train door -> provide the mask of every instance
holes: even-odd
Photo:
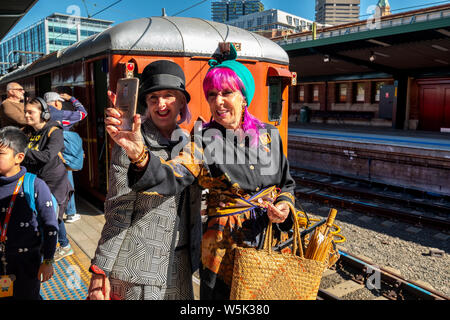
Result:
[[[88,157],[90,185],[95,196],[100,199],[104,199],[107,192],[107,168],[108,156],[106,150],[106,132],[104,122],[104,110],[107,105],[107,77],[108,59],[104,58],[89,63],[90,87],[89,111],[90,128],[88,128],[90,137],[89,138]]]
[[[36,88],[35,92],[36,96],[41,97],[43,97],[45,93],[51,91],[51,74],[49,73],[47,73],[36,77],[35,89]]]

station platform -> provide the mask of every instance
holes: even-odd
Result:
[[[450,143],[450,132],[431,132],[393,129],[388,127],[358,126],[337,124],[289,123],[288,138],[288,159],[292,168],[304,169],[395,186],[408,189],[414,189],[420,192],[429,192],[438,195],[450,196]]]
[[[91,274],[88,270],[90,266],[90,262],[94,255],[101,233],[105,221],[103,212],[81,197],[76,196],[76,205],[78,213],[81,215],[81,219],[75,222],[65,224],[68,238],[74,251],[73,255],[64,258],[56,262],[54,266],[54,274],[52,278],[41,285],[41,297],[45,300],[85,300],[87,296]]]
[[[331,124],[321,124],[309,123],[305,124],[297,123],[289,123],[288,135],[301,135],[316,138],[339,140],[344,141],[363,142],[386,145],[428,149],[435,150],[450,151],[450,132],[434,132],[411,130],[403,130],[386,127],[362,126]]]

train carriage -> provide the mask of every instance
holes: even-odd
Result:
[[[279,46],[270,40],[251,32],[231,26],[198,18],[170,17],[168,16],[143,18],[122,23],[64,49],[45,56],[29,65],[21,67],[0,78],[0,94],[5,97],[7,83],[14,81],[19,82],[30,96],[39,96],[60,86],[72,87],[73,95],[81,101],[88,111],[88,118],[76,126],[76,130],[81,136],[86,157],[83,170],[74,174],[78,192],[92,196],[102,202],[107,192],[109,157],[113,141],[107,136],[104,124],[104,109],[108,106],[107,89],[115,92],[117,80],[125,76],[127,65],[134,66],[134,76],[138,77],[146,65],[156,60],[165,59],[178,63],[184,70],[186,77],[186,87],[192,98],[189,104],[192,115],[191,123],[181,126],[190,132],[196,120],[210,121],[211,115],[202,88],[202,81],[209,67],[207,62],[213,56],[220,54],[219,43],[234,43],[237,49],[238,56],[237,60],[247,66],[254,76],[256,88],[250,111],[261,120],[275,125],[279,129],[284,145],[284,152],[287,153],[288,104],[288,87],[291,82],[291,74],[288,69],[289,59],[287,53]],[[146,107],[138,105],[138,112],[142,113]]]

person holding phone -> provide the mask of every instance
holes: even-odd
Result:
[[[193,299],[192,274],[198,267],[200,256],[201,225],[200,220],[200,209],[201,189],[195,185],[176,195],[166,197],[149,193],[134,192],[128,186],[127,172],[131,162],[123,148],[116,144],[113,146],[109,177],[109,188],[105,203],[105,224],[90,269],[92,273],[88,296],[90,300],[116,299],[133,300]],[[139,102],[147,107],[141,128],[141,132],[146,147],[152,154],[165,160],[169,160],[172,148],[180,141],[171,141],[172,133],[179,128],[178,124],[190,119],[190,114],[187,104],[191,98],[185,87],[185,76],[180,66],[168,60],[158,60],[147,65],[143,71],[138,96]],[[108,92],[111,101],[118,112],[115,94]]]
[[[233,279],[234,261],[234,247],[260,247],[264,241],[264,233],[269,223],[273,223],[275,235],[278,241],[283,241],[293,224],[296,211],[294,193],[295,183],[289,171],[289,163],[283,152],[282,140],[278,129],[269,123],[263,123],[249,112],[256,88],[252,73],[246,66],[236,60],[237,54],[234,44],[230,44],[230,52],[208,62],[210,67],[203,81],[203,91],[211,111],[212,121],[204,126],[200,133],[195,131],[194,140],[170,160],[163,160],[146,151],[140,135],[140,117],[135,115],[133,131],[123,132],[117,129],[122,117],[112,110],[107,110],[106,129],[113,140],[124,148],[128,156],[133,160],[128,172],[129,187],[136,192],[166,195],[176,194],[197,181],[201,187],[208,190],[206,201],[206,210],[208,218],[201,244],[202,248],[200,275],[200,299],[229,299]]]

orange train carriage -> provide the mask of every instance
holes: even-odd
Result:
[[[269,39],[236,27],[196,18],[170,17],[165,16],[138,19],[122,23],[64,49],[47,55],[32,63],[17,69],[0,78],[0,94],[5,98],[7,83],[14,81],[19,82],[30,96],[39,96],[60,86],[70,86],[74,96],[88,109],[88,118],[76,126],[76,130],[81,136],[86,157],[83,169],[74,174],[78,192],[83,193],[103,202],[108,188],[108,177],[109,157],[113,141],[107,137],[104,122],[104,109],[108,106],[107,89],[115,92],[117,80],[125,76],[127,64],[132,63],[134,75],[138,77],[146,65],[156,60],[167,59],[178,63],[184,70],[186,77],[186,86],[192,98],[189,104],[192,115],[191,123],[182,125],[184,129],[191,130],[196,120],[201,119],[208,121],[211,117],[208,105],[202,90],[202,81],[209,67],[207,63],[212,56],[220,54],[219,43],[228,42],[234,43],[238,51],[238,60],[248,67],[254,76],[256,87],[255,96],[250,107],[250,112],[263,121],[273,124],[279,129],[284,145],[284,152],[287,153],[288,103],[288,87],[291,82],[291,74],[288,69],[289,59],[287,53],[279,46]],[[140,105],[137,110],[142,113],[146,108]]]

